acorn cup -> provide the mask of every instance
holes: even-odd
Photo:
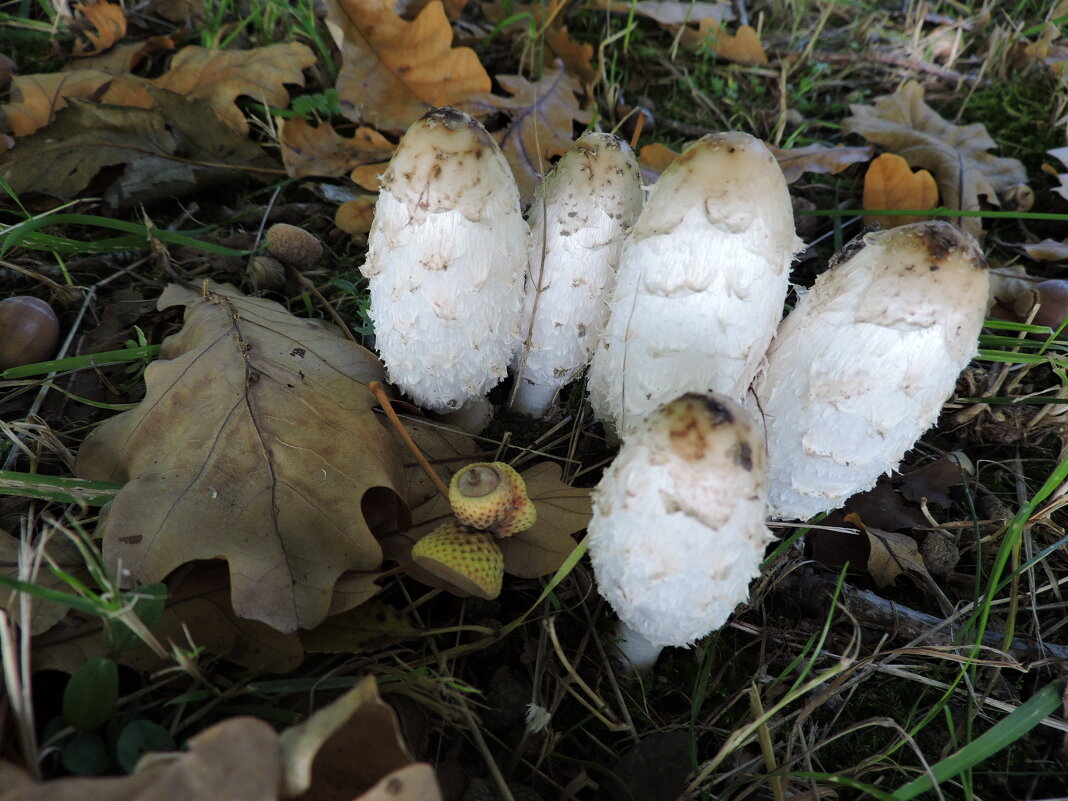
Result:
[[[528,497],[523,479],[513,468],[502,462],[468,464],[453,476],[449,490],[449,501],[458,520],[464,525],[489,532],[498,537],[508,537],[532,527],[537,518],[536,508]]]

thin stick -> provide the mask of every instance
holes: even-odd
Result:
[[[429,463],[403,425],[392,406],[380,382],[374,380],[369,382],[368,387],[382,406],[383,410],[398,434],[412,453],[423,470],[442,496],[447,500],[449,499],[449,491],[448,487]]]
[[[332,304],[327,300],[313,283],[297,268],[290,265],[286,265],[287,269],[307,291],[317,299],[324,307],[333,320],[343,332],[345,337],[350,341],[358,344],[358,341],[344,320],[338,313]]]
[[[637,150],[637,145],[643,130],[645,122],[645,115],[640,108],[637,111],[637,118],[634,130],[631,137],[630,144],[632,150]]]

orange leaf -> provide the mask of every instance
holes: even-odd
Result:
[[[354,168],[350,175],[350,179],[359,186],[369,191],[378,192],[380,185],[380,177],[385,171],[388,166],[388,161],[374,163],[361,165]]]
[[[886,153],[881,155],[872,162],[865,176],[863,203],[865,209],[884,210],[931,209],[938,203],[938,189],[934,178],[926,169],[913,173],[905,159],[895,154]],[[884,227],[894,227],[930,218],[925,216],[891,216],[874,215],[865,218],[866,225],[878,220]]]
[[[659,176],[680,154],[660,143],[652,143],[641,148],[638,157],[643,171],[650,170]]]
[[[403,130],[430,107],[459,104],[471,96],[490,91],[491,82],[473,49],[452,47],[453,33],[440,0],[433,0],[409,23],[395,13],[390,0],[326,0],[328,28],[342,53],[343,63],[336,83],[343,111],[348,118],[358,122],[366,121],[383,130]]]
[[[596,79],[598,71],[591,62],[594,55],[594,49],[592,45],[575,41],[569,34],[566,26],[561,26],[550,29],[545,35],[545,40],[551,52],[546,54],[546,67],[552,66],[552,58],[559,58],[567,70],[581,79],[584,85],[591,86]]]
[[[769,62],[755,29],[747,25],[741,25],[735,35],[728,34],[716,19],[704,19],[699,22],[699,30],[702,45],[718,57],[741,64],[759,66],[767,65]]]
[[[79,55],[88,55],[98,53],[111,47],[126,34],[126,21],[122,7],[103,1],[77,5],[73,8],[79,17],[76,26],[80,35],[90,43],[87,45],[79,39],[74,46],[74,54]]]
[[[366,195],[341,204],[336,211],[334,223],[337,228],[351,235],[358,234],[365,234],[369,232],[374,215],[376,196],[372,195]]]
[[[280,124],[279,142],[286,173],[292,177],[315,176],[339,177],[347,174],[358,165],[387,161],[396,147],[379,133],[368,127],[360,126],[351,138],[339,135],[332,126],[324,122],[315,127],[299,117]]]
[[[26,136],[51,123],[56,113],[67,106],[67,99],[71,98],[104,100],[121,105],[135,105],[141,107],[151,107],[153,103],[147,92],[141,88],[142,79],[131,76],[116,77],[99,70],[77,70],[70,72],[17,76],[13,79],[10,96],[11,102],[3,107],[13,134],[17,137]],[[98,94],[107,86],[103,99]],[[112,99],[116,96],[124,96],[122,100]]]
[[[290,98],[283,84],[305,85],[302,70],[315,64],[316,57],[307,46],[294,42],[261,47],[246,51],[216,51],[194,46],[187,47],[178,52],[172,60],[169,71],[153,82],[157,86],[205,103],[231,128],[242,133],[248,133],[248,124],[244,115],[235,103],[238,96],[246,96],[268,105],[287,106]]]

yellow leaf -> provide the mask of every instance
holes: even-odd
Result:
[[[926,169],[913,173],[905,159],[894,154],[887,153],[881,155],[872,162],[865,176],[863,195],[863,207],[868,210],[887,210],[930,209],[936,207],[938,200],[938,188],[932,175]],[[865,224],[880,223],[884,229],[929,219],[929,216],[903,216],[871,215],[865,217]]]
[[[337,228],[351,235],[369,233],[374,216],[374,210],[377,196],[367,195],[342,203],[335,212],[334,224]]]
[[[393,12],[393,4],[387,0],[326,0],[328,29],[342,53],[343,64],[336,82],[344,115],[355,122],[368,122],[382,130],[403,130],[431,107],[460,104],[473,95],[489,91],[492,82],[472,49],[452,47],[452,30],[440,0],[433,0],[409,23]]]
[[[75,55],[91,55],[108,49],[125,36],[126,30],[126,20],[122,7],[102,0],[85,4],[79,4],[74,7],[76,15],[76,26],[81,37],[88,41],[88,46],[80,39],[75,42],[74,51]]]

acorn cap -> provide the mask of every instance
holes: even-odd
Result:
[[[411,555],[416,564],[464,593],[489,600],[496,598],[501,592],[504,568],[503,554],[488,532],[475,530],[452,520],[441,525],[419,540],[412,548]]]
[[[513,468],[502,462],[469,464],[455,474],[450,482],[449,500],[457,519],[465,525],[490,532],[499,537],[507,537],[530,528],[537,520],[537,511],[527,494],[524,480]]]
[[[277,223],[268,228],[264,236],[267,252],[282,262],[300,268],[315,264],[322,256],[323,249],[319,239],[309,232],[296,226],[284,223]]]

